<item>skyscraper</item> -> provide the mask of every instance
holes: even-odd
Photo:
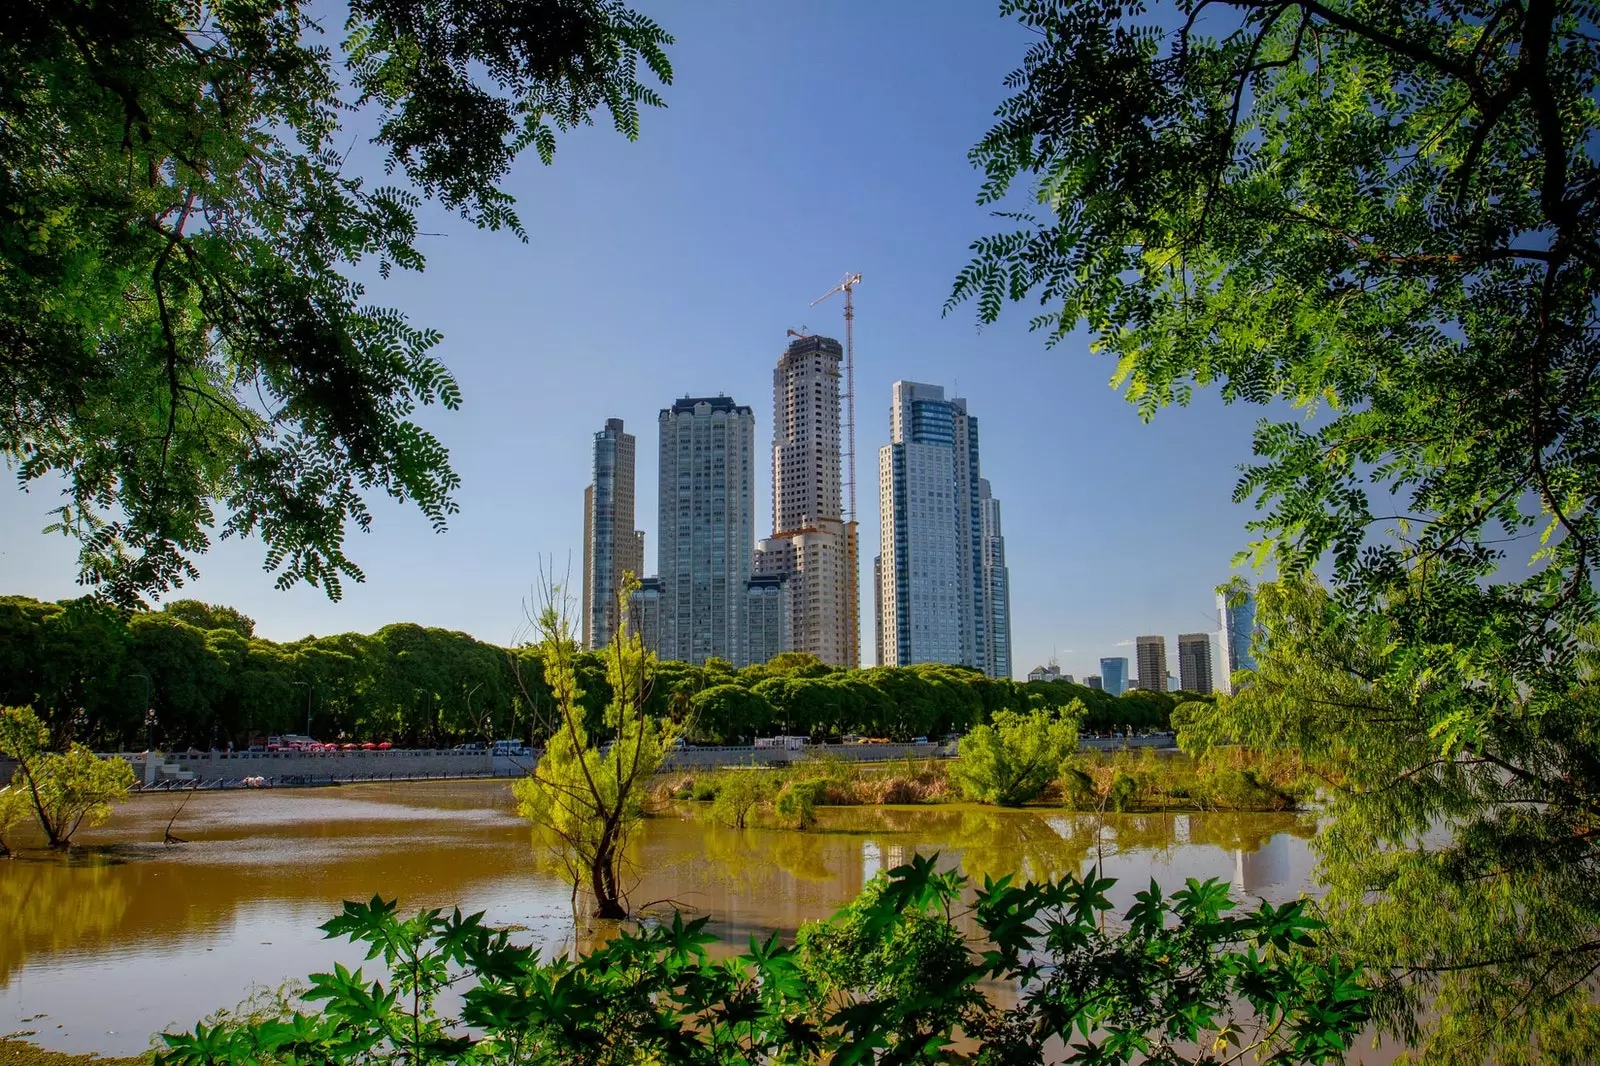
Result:
[[[1179,684],[1183,691],[1204,695],[1212,693],[1213,686],[1212,646],[1210,633],[1180,634],[1178,641]]]
[[[662,584],[658,576],[641,578],[638,588],[633,591],[630,597],[630,630],[639,636],[645,650],[660,655],[661,649],[661,618]]]
[[[1159,692],[1167,691],[1167,666],[1165,638],[1159,635],[1143,635],[1136,638],[1136,658],[1138,670],[1138,687],[1143,690]]]
[[[784,578],[789,613],[788,639],[792,650],[812,653],[829,665],[851,667],[859,666],[859,637],[853,608],[860,594],[850,528],[842,521],[839,366],[844,351],[836,339],[806,335],[791,342],[773,372],[773,534],[757,548],[753,569],[758,575]]]
[[[993,497],[989,480],[982,478],[978,479],[981,523],[982,612],[986,620],[987,644],[983,670],[990,678],[1012,678],[1010,615],[1009,610],[1009,573],[1006,563],[1004,538],[1002,533],[1000,501]]]
[[[1129,673],[1129,660],[1125,657],[1100,658],[1100,666],[1104,690],[1116,696],[1120,696],[1127,690]]]
[[[1255,601],[1253,593],[1247,589],[1232,594],[1233,604],[1229,604],[1230,594],[1218,592],[1217,607],[1221,629],[1219,665],[1224,670],[1218,680],[1219,691],[1232,692],[1231,675],[1238,670],[1255,670],[1257,665],[1251,652],[1251,646],[1255,632]]]
[[[699,664],[717,656],[739,664],[743,657],[744,618],[752,560],[754,520],[754,418],[752,409],[724,396],[681,399],[660,412],[658,575],[661,581],[661,657]]]
[[[881,577],[879,583],[882,622],[877,635],[882,661],[887,665],[937,662],[958,663],[991,672],[991,619],[985,609],[983,519],[980,478],[978,425],[961,398],[945,399],[943,387],[902,381],[894,383],[891,413],[891,442],[880,450]]]
[[[616,631],[618,622],[618,597],[625,573],[643,577],[643,533],[634,529],[635,509],[636,437],[625,432],[623,420],[611,417],[594,436],[592,482],[585,490],[582,625],[582,638],[589,648],[605,648]]]
[[[1102,677],[1098,675],[1087,675],[1084,679],[1084,685],[1092,690],[1103,690],[1103,684]]]
[[[746,582],[746,617],[743,636],[742,665],[749,665],[766,662],[778,654],[790,649],[790,612],[785,577],[781,575],[755,575]]]

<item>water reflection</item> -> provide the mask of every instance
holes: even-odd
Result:
[[[68,862],[43,856],[0,862],[0,1032],[30,1028],[42,1043],[67,1050],[125,1054],[143,1050],[152,1031],[243,1000],[252,983],[271,985],[340,962],[359,964],[361,954],[322,939],[316,928],[346,898],[399,897],[404,908],[463,905],[550,949],[587,943],[609,930],[572,922],[568,887],[535,865],[527,825],[516,818],[503,782],[454,782],[257,793],[196,794],[174,831],[192,843],[172,849],[158,843],[171,806],[161,797],[135,801],[83,840],[91,846]],[[647,822],[629,850],[633,903],[662,911],[674,905],[714,916],[713,931],[734,945],[829,915],[877,872],[936,851],[977,881],[986,876],[1055,877],[1097,863],[1119,881],[1111,896],[1121,908],[1153,878],[1172,888],[1189,876],[1228,879],[1244,894],[1288,899],[1309,888],[1311,823],[1287,814],[1096,815],[1036,809],[1008,811],[966,806],[823,808],[814,831],[732,830],[712,823],[692,804]]]

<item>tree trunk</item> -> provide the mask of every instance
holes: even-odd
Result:
[[[609,826],[601,833],[601,840],[590,869],[592,890],[595,898],[594,917],[602,919],[625,919],[628,912],[621,906],[613,864],[614,842],[614,829]]]

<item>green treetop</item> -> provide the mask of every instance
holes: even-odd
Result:
[[[1145,417],[1212,384],[1226,401],[1295,410],[1262,420],[1234,499],[1258,506],[1252,561],[1275,564],[1285,583],[1261,600],[1267,659],[1239,698],[1222,702],[1217,735],[1304,743],[1334,787],[1352,791],[1327,837],[1323,878],[1347,889],[1335,929],[1369,951],[1416,1000],[1390,1012],[1387,1023],[1440,1059],[1584,1056],[1596,1043],[1600,910],[1594,884],[1598,729],[1584,660],[1593,647],[1600,427],[1600,41],[1593,6],[1562,0],[1395,4],[1366,0],[1181,0],[1163,5],[1010,0],[1002,6],[1037,33],[991,130],[971,154],[986,175],[982,199],[998,203],[1019,179],[1030,180],[1039,214],[1013,214],[1014,229],[979,241],[952,294],[992,321],[1007,300],[1041,299],[1036,325],[1057,342],[1080,328],[1117,363],[1113,380]],[[1302,584],[1314,567],[1328,579],[1326,591]],[[1361,893],[1380,893],[1367,919]]]
[[[350,275],[359,268],[422,270],[416,211],[428,197],[479,227],[525,235],[502,184],[514,160],[530,147],[548,164],[559,132],[587,122],[603,107],[623,136],[637,135],[640,108],[661,102],[640,71],[670,80],[664,31],[617,0],[531,0],[519,4],[361,0],[310,9],[296,0],[209,4],[172,0],[13,0],[0,30],[0,384],[0,452],[27,482],[63,476],[67,487],[53,527],[79,539],[81,580],[123,604],[191,579],[212,535],[260,535],[280,587],[305,579],[338,598],[342,579],[362,576],[343,548],[346,529],[369,527],[371,492],[414,501],[438,528],[455,511],[458,482],[442,443],[412,419],[419,404],[459,405],[458,384],[432,353],[440,335],[372,302]],[[343,123],[360,111],[387,175],[373,184],[346,163],[351,141]]]

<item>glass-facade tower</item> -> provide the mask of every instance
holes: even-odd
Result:
[[[1127,690],[1129,673],[1129,659],[1125,657],[1100,658],[1101,679],[1104,690],[1116,696],[1120,696]]]

